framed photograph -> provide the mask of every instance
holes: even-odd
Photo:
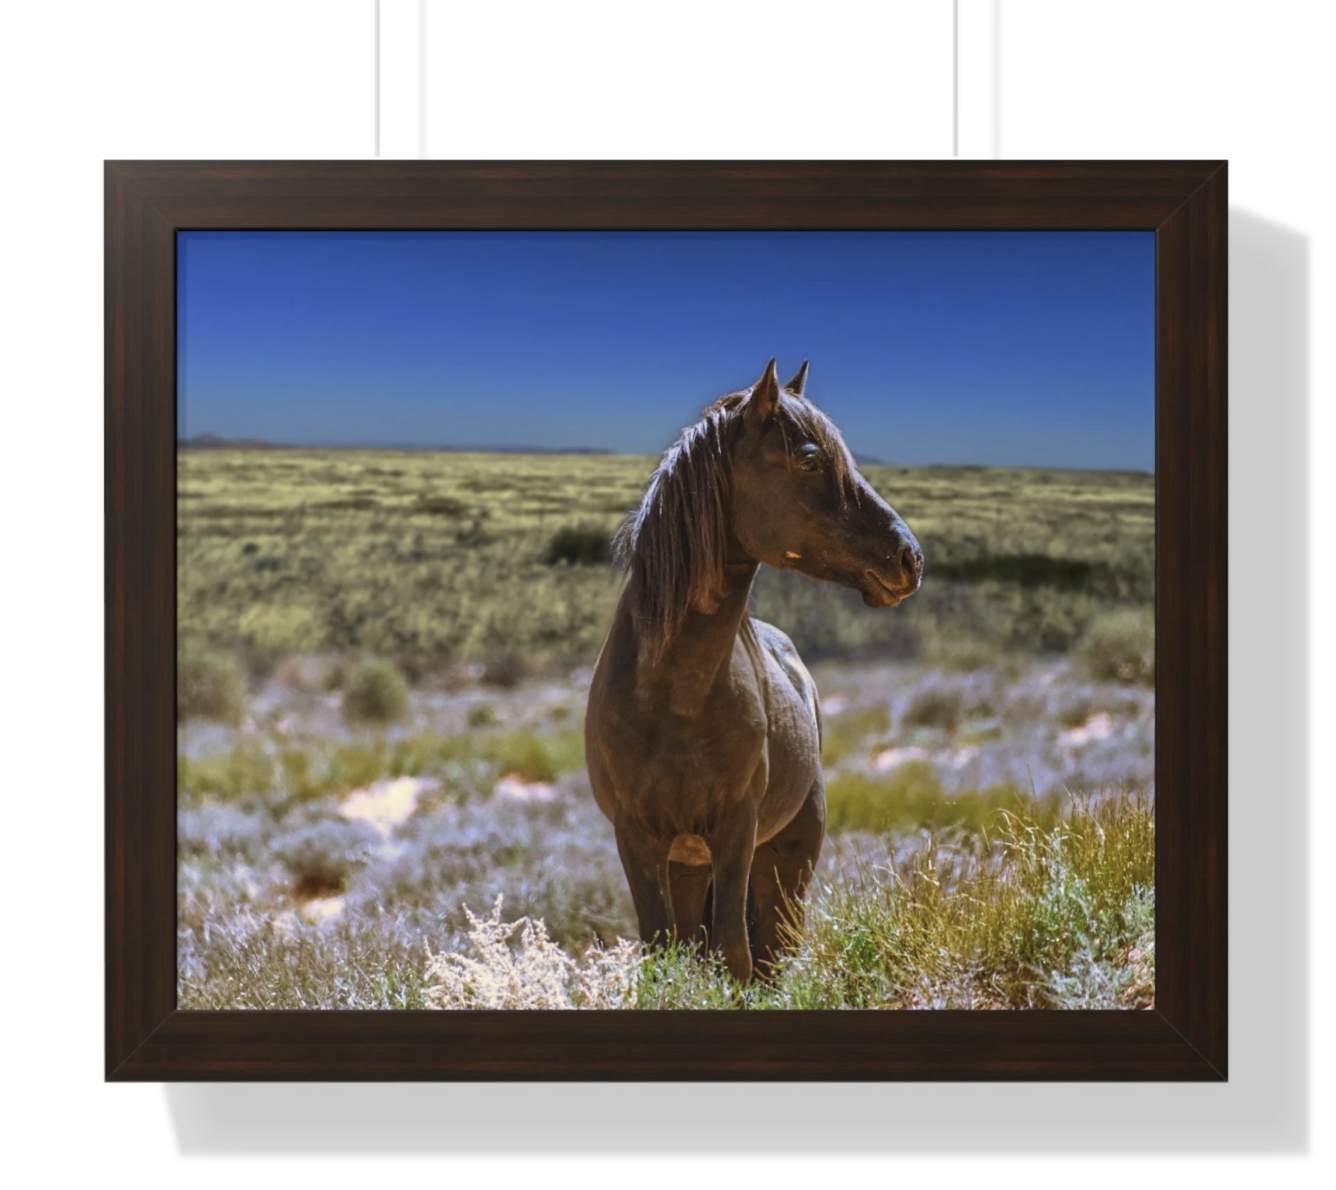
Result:
[[[107,1079],[1222,1080],[1226,1077],[1226,165],[1221,162],[379,162],[106,164]]]

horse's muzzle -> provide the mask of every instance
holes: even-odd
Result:
[[[892,607],[917,592],[921,584],[923,565],[922,550],[912,538],[903,542],[895,558],[895,565],[889,574],[868,567],[863,577],[869,581],[863,585],[862,591],[865,604],[872,607]]]
[[[915,593],[920,585],[916,576],[912,582],[894,584],[872,570],[867,569],[864,576],[867,581],[861,589],[864,602],[868,607],[881,608],[893,607]]]

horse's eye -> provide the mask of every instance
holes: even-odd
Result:
[[[809,443],[798,448],[794,453],[795,463],[800,470],[807,472],[814,472],[820,470],[821,464],[821,453],[819,448],[813,444]]]

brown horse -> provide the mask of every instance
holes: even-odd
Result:
[[[593,676],[586,717],[586,751],[594,799],[612,822],[644,940],[706,939],[740,980],[774,963],[810,878],[824,837],[825,804],[820,762],[820,721],[816,685],[786,635],[746,614],[751,587],[760,563],[858,589],[869,607],[892,607],[919,589],[923,552],[905,524],[859,474],[835,426],[803,396],[807,363],[781,391],[773,359],[752,389],[722,397],[669,449],[617,541],[629,575]],[[749,898],[754,932],[748,933]]]

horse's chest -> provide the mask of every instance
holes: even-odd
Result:
[[[675,823],[685,829],[709,814],[719,803],[745,796],[758,780],[764,781],[766,730],[760,707],[733,706],[715,708],[699,717],[686,718],[667,712],[643,712],[631,706],[615,712],[608,726],[610,774],[623,798],[662,815],[671,806]]]

